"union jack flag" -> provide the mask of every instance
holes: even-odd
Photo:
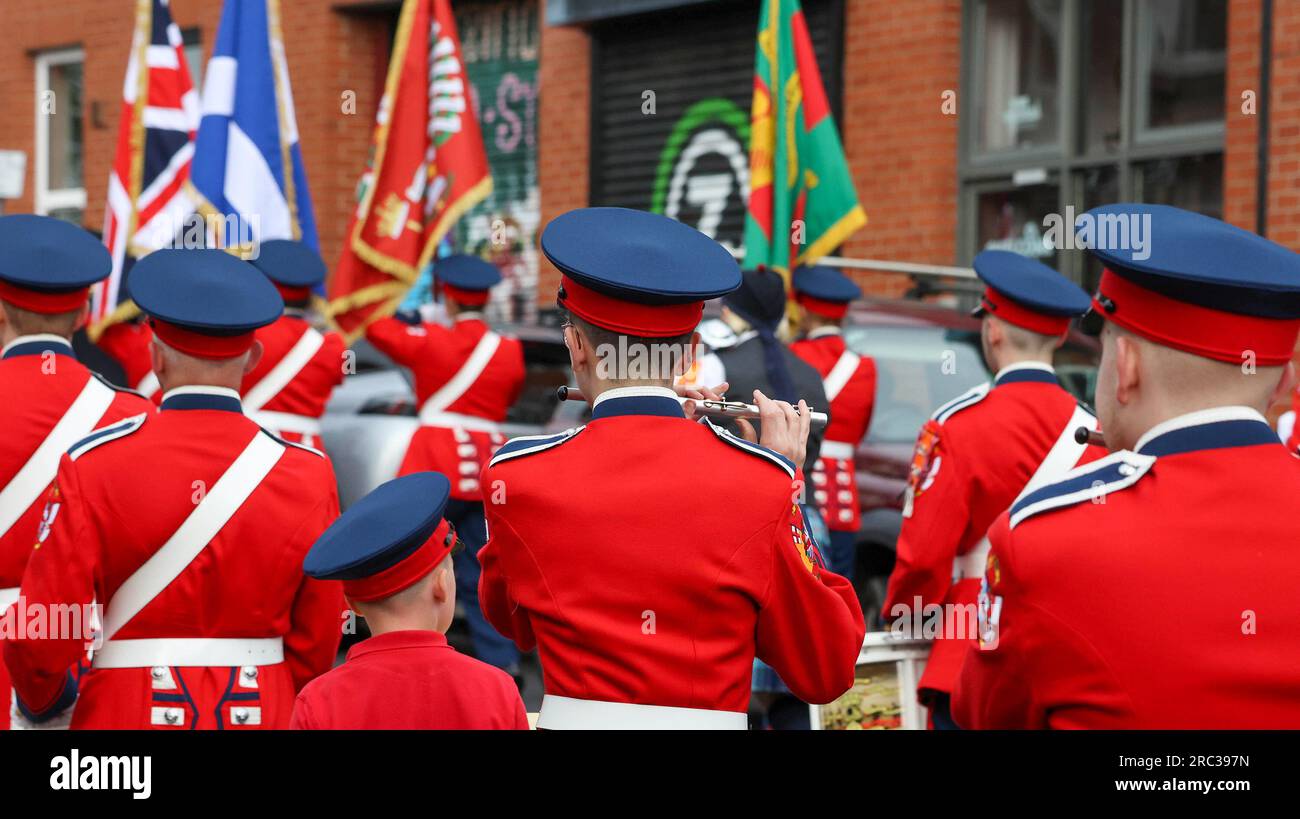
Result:
[[[170,243],[196,209],[184,186],[189,177],[199,119],[199,102],[185,59],[182,37],[169,12],[169,0],[138,0],[135,31],[123,91],[123,103],[115,158],[109,181],[103,240],[114,261],[111,275],[93,289],[91,320],[95,335],[117,320],[129,317],[132,311],[123,304],[122,284],[133,260]]]

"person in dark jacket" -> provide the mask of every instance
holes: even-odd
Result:
[[[754,390],[760,390],[768,397],[796,404],[802,397],[813,410],[829,413],[830,408],[819,372],[796,355],[776,337],[776,331],[786,310],[786,294],[783,280],[775,271],[760,269],[743,271],[741,288],[723,298],[723,319],[737,334],[736,344],[713,352],[721,365],[721,380],[728,383],[727,399],[752,403]],[[813,464],[819,455],[825,427],[814,426],[808,438],[806,463]]]

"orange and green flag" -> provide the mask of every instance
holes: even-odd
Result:
[[[750,193],[745,233],[745,268],[763,265],[781,272],[789,287],[791,268],[824,257],[867,221],[853,186],[852,179],[819,72],[808,28],[798,0],[764,0],[758,34],[751,121],[750,166]]]

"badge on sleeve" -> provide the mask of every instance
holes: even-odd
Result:
[[[37,540],[33,548],[38,550],[48,537],[61,506],[61,496],[58,486],[56,485],[50,489],[47,502],[44,508],[38,530]]]
[[[911,518],[915,499],[926,491],[933,483],[941,465],[941,457],[937,451],[940,439],[940,426],[935,420],[928,420],[919,434],[910,465],[903,512],[903,518]]]
[[[790,525],[793,543],[806,569],[815,576],[819,576],[820,569],[824,567],[824,562],[813,538],[809,532],[802,511],[796,502],[792,508],[793,521]]]
[[[978,597],[978,615],[979,645],[981,650],[995,650],[998,646],[1000,617],[1003,601],[1002,595],[993,595],[990,589],[1000,581],[1000,572],[997,556],[990,556],[981,583],[981,587]]]

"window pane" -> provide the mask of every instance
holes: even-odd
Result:
[[[1082,213],[1102,205],[1121,202],[1119,171],[1118,166],[1110,165],[1101,167],[1082,169],[1077,176],[1077,189],[1082,191]],[[1083,268],[1081,274],[1083,288],[1090,293],[1095,291],[1102,271],[1102,263],[1089,253],[1082,253]]]
[[[53,190],[82,188],[82,63],[67,63],[49,66],[49,90],[52,94],[52,111],[49,115],[48,142],[48,188]]]
[[[978,248],[1010,250],[1039,260],[1050,266],[1055,266],[1055,249],[1043,242],[1044,217],[1058,211],[1058,187],[1053,184],[1043,184],[980,194],[978,198]]]
[[[83,226],[84,211],[81,208],[69,207],[67,208],[57,208],[49,210],[45,215],[71,223],[78,226]]]
[[[1151,161],[1138,165],[1137,186],[1138,201],[1171,205],[1222,219],[1223,205],[1223,155],[1218,153],[1209,155],[1178,157]]]
[[[1057,143],[1057,68],[1061,22],[1061,0],[983,0],[978,7],[980,37],[975,44],[974,63],[977,78],[975,150],[979,153],[990,153],[1021,148],[1051,146]]]
[[[1138,4],[1139,15],[1137,37],[1138,68],[1137,85],[1139,130],[1220,122],[1224,120],[1226,64],[1226,0],[1147,0]]]
[[[1083,144],[1087,153],[1114,153],[1120,145],[1120,128],[1123,28],[1123,0],[1095,0],[1083,6],[1084,19],[1082,29],[1085,39],[1082,49],[1084,64],[1082,75],[1084,90],[1080,120],[1083,130]]]

